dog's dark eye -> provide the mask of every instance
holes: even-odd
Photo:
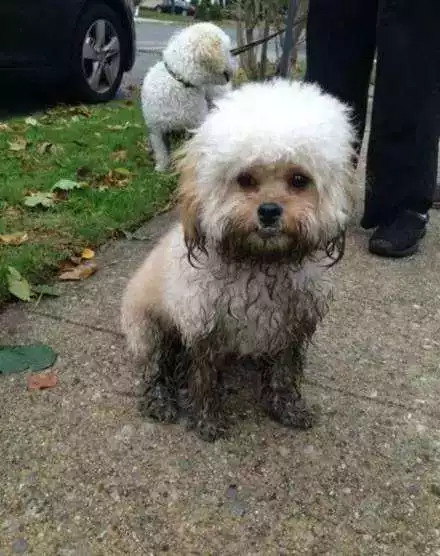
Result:
[[[247,172],[242,172],[244,173],[239,174],[237,178],[237,182],[241,188],[246,189],[250,189],[254,188],[258,185],[257,181],[251,174]]]
[[[289,184],[292,188],[297,189],[302,189],[306,187],[310,184],[310,178],[302,174],[296,173],[290,177]]]

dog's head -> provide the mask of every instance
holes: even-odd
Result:
[[[235,70],[235,62],[230,52],[231,44],[229,36],[217,26],[211,23],[198,23],[188,27],[174,36],[163,53],[164,59],[173,70],[189,82],[197,86],[214,85],[224,85],[230,82]]]
[[[278,80],[272,83],[248,85],[219,101],[218,108],[210,114],[195,135],[183,149],[180,162],[181,176],[180,186],[182,219],[189,255],[197,257],[197,251],[209,250],[213,245],[225,257],[236,259],[249,258],[266,261],[288,260],[300,264],[320,250],[337,259],[342,255],[344,233],[351,206],[351,191],[353,180],[352,150],[353,132],[347,108],[336,99],[323,93],[315,86]]]

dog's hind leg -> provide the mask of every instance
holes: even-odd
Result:
[[[266,412],[275,420],[286,426],[304,429],[310,428],[314,423],[315,419],[313,414],[307,407],[301,395],[301,386],[305,357],[305,351],[304,346],[294,345],[281,354],[276,360],[263,362],[262,378],[261,401]]]
[[[149,140],[150,146],[154,154],[155,162],[156,163],[155,168],[156,171],[161,172],[166,171],[169,165],[170,159],[168,142],[166,137],[161,131],[152,129],[150,132]]]

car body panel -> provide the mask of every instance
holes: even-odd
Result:
[[[55,71],[62,75],[69,71],[75,32],[79,17],[90,0],[0,0],[0,70],[28,70],[41,71],[48,70]],[[130,0],[100,0],[120,13],[124,21],[124,29],[127,29],[129,48],[124,61],[124,71],[130,70],[134,64],[136,47],[134,22]]]

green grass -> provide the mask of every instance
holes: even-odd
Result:
[[[0,246],[0,303],[9,297],[6,279],[7,265],[13,266],[34,285],[51,279],[57,271],[60,262],[87,247],[95,247],[124,230],[133,230],[137,225],[151,217],[168,202],[175,187],[175,175],[159,175],[154,172],[151,159],[145,148],[145,130],[138,102],[119,101],[94,107],[59,107],[34,117],[39,124],[34,126],[21,119],[7,121],[8,128],[0,130],[0,234],[26,231],[29,239],[20,246]],[[85,182],[85,188],[68,192],[66,199],[59,200],[50,208],[28,208],[22,203],[27,193],[39,191],[48,192],[60,178]],[[103,178],[108,172],[122,167],[130,172],[129,179],[123,182]],[[10,150],[11,144],[23,138],[28,141],[27,149],[19,151]],[[49,151],[42,153],[43,143],[55,145]],[[119,151],[119,160],[115,160],[115,153]],[[111,129],[114,125],[124,129]]]

